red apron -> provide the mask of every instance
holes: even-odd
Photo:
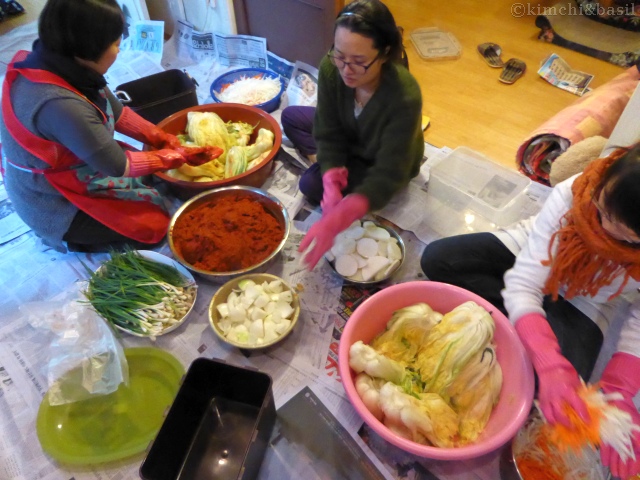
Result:
[[[24,60],[29,52],[21,51],[14,56],[8,68],[3,86],[2,99],[2,112],[7,130],[21,147],[50,166],[44,169],[18,168],[38,174],[42,174],[55,189],[75,206],[96,220],[122,235],[143,243],[156,243],[161,241],[166,234],[170,217],[163,207],[153,201],[160,202],[159,193],[150,189],[133,199],[116,198],[117,191],[115,183],[125,181],[115,178],[107,183],[113,190],[108,188],[96,189],[89,188],[88,176],[79,174],[78,166],[86,165],[68,149],[62,145],[36,136],[20,123],[14,113],[10,98],[10,87],[20,74],[32,82],[51,84],[64,88],[78,95],[93,105],[101,114],[105,123],[108,119],[99,108],[59,76],[45,70],[14,68],[14,63]],[[8,158],[7,163],[13,163]]]

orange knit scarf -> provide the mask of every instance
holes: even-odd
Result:
[[[640,281],[640,250],[624,244],[607,234],[600,224],[597,209],[592,200],[594,192],[602,176],[609,166],[627,150],[619,149],[607,157],[595,160],[589,164],[581,175],[576,178],[572,186],[573,205],[563,218],[563,226],[552,235],[548,249],[549,258],[541,263],[546,266],[552,266],[544,288],[543,293],[552,295],[553,299],[557,300],[560,288],[566,287],[565,299],[569,299],[578,296],[593,296],[604,286],[610,285],[614,279],[620,275],[625,275],[619,289],[608,298],[611,300],[622,292],[630,277]],[[554,258],[551,249],[557,239],[557,250]]]

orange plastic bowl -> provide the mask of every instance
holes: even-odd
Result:
[[[176,179],[162,172],[154,173],[157,177],[168,183],[173,192],[181,199],[188,199],[204,191],[226,186],[241,185],[259,188],[263,185],[273,170],[273,161],[279,151],[282,140],[282,133],[278,122],[269,114],[262,110],[255,107],[245,105],[228,103],[216,103],[195,106],[187,108],[175,113],[158,123],[158,126],[167,132],[175,135],[185,133],[188,112],[213,112],[219,115],[223,121],[245,122],[255,127],[249,143],[254,143],[260,128],[265,128],[274,133],[274,144],[270,153],[262,162],[246,172],[228,179],[208,182],[191,182]]]
[[[440,460],[465,460],[481,456],[496,450],[513,438],[528,416],[533,401],[534,385],[533,368],[513,327],[505,316],[485,300],[469,291],[449,284],[427,281],[414,281],[391,286],[376,293],[360,304],[348,320],[341,337],[339,347],[339,369],[348,398],[363,420],[384,439],[403,450],[422,457]],[[395,310],[421,302],[427,303],[435,310],[444,314],[470,299],[491,313],[496,325],[494,336],[498,358],[503,374],[503,385],[499,399],[484,430],[475,442],[458,448],[442,448],[419,444],[401,437],[391,431],[371,414],[360,398],[354,386],[355,373],[349,366],[349,348],[360,339],[367,344],[379,333],[383,331]]]

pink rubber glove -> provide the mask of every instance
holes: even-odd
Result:
[[[134,139],[149,145],[155,149],[174,149],[181,146],[179,139],[175,136],[167,133],[135,112],[129,107],[124,107],[122,113],[115,124],[115,130]]]
[[[612,356],[603,373],[600,382],[602,388],[605,393],[617,392],[623,394],[623,399],[613,402],[620,409],[630,414],[634,423],[640,426],[640,415],[632,400],[640,388],[640,358],[627,353],[617,352]],[[603,465],[608,466],[613,475],[622,479],[626,479],[640,473],[640,433],[636,432],[632,438],[632,446],[635,456],[635,460],[629,458],[624,462],[615,449],[606,444],[600,445],[600,454]]]
[[[137,152],[131,151],[126,151],[125,153],[128,159],[128,165],[124,175],[126,177],[136,177],[149,174],[161,170],[177,168],[184,164],[186,160],[182,154],[174,150],[166,149],[161,150]]]
[[[571,406],[586,423],[590,420],[587,408],[583,400],[578,396],[577,391],[582,385],[579,375],[567,359],[562,355],[557,339],[545,317],[537,313],[528,313],[515,322],[515,328],[532,362],[538,377],[538,397],[540,408],[547,421],[551,423],[560,423],[570,428],[571,424],[563,410],[565,404]]]
[[[322,218],[312,226],[302,241],[298,250],[300,252],[304,251],[315,241],[313,248],[303,257],[303,262],[311,271],[323,255],[332,247],[334,239],[338,234],[346,229],[356,220],[361,218],[368,212],[369,206],[369,201],[364,195],[358,194],[350,194],[345,197],[332,209],[328,212],[323,213]]]
[[[322,177],[323,185],[323,197],[320,204],[323,211],[323,214],[326,213],[338,204],[343,199],[342,191],[347,187],[348,175],[348,171],[346,167],[334,167],[326,171]]]

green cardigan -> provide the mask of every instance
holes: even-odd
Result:
[[[365,106],[357,119],[354,114],[355,90],[345,85],[336,67],[325,57],[320,63],[319,74],[318,99],[314,122],[313,133],[317,146],[317,157],[322,173],[333,167],[347,166],[350,174],[350,184],[355,180],[351,175],[356,172],[362,172],[363,177],[352,191],[368,197],[370,209],[375,210],[382,208],[390,201],[393,195],[408,184],[411,179],[417,175],[424,153],[424,141],[421,127],[422,111],[422,97],[418,83],[404,66],[388,62],[383,65],[381,81],[378,88]]]

